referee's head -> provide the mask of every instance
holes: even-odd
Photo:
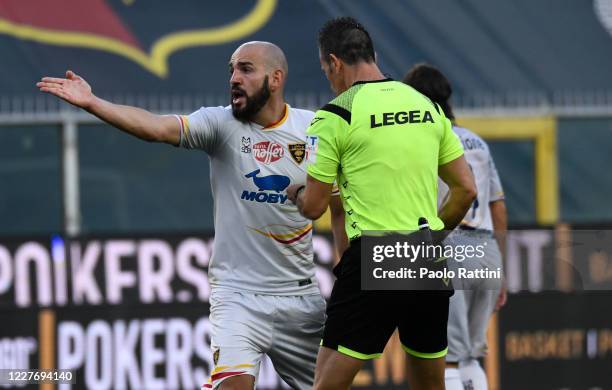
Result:
[[[347,17],[341,17],[330,20],[323,26],[319,32],[318,41],[321,66],[333,89],[338,94],[343,89],[341,81],[346,68],[352,66],[362,63],[366,63],[370,64],[375,62],[375,53],[371,37],[363,25],[353,18]]]

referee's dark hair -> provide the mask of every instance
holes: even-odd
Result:
[[[353,18],[349,17],[339,17],[326,22],[319,32],[318,41],[320,51],[325,61],[329,63],[329,55],[333,54],[348,65],[352,65],[359,62],[371,63],[375,61],[375,54],[371,37],[363,25]]]
[[[455,119],[449,100],[452,93],[452,89],[450,83],[443,73],[436,68],[426,63],[421,63],[412,67],[404,77],[403,82],[411,86],[434,102],[440,105],[448,119]]]

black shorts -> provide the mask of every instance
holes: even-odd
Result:
[[[333,269],[337,279],[334,285],[327,309],[327,320],[325,326],[322,345],[358,359],[370,359],[380,357],[390,337],[397,327],[402,346],[407,353],[420,358],[437,358],[445,356],[447,351],[447,328],[449,301],[452,291],[361,291],[361,271],[360,261],[361,251],[360,238],[351,242],[351,246],[344,253],[339,264]]]

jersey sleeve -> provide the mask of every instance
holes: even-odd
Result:
[[[209,154],[213,154],[219,142],[220,136],[220,129],[223,115],[226,113],[224,107],[203,107],[187,116],[182,115],[176,116],[180,123],[181,129],[179,146],[190,149],[196,148],[204,150]]]
[[[333,113],[323,110],[318,110],[307,131],[306,145],[309,164],[307,170],[308,174],[314,178],[320,181],[331,184],[336,180],[342,152],[341,147],[342,141],[339,136],[347,133],[346,129],[347,123],[345,120]]]
[[[443,116],[444,126],[443,134],[441,139],[440,144],[438,159],[438,165],[443,165],[456,159],[460,157],[464,152],[463,147],[458,137],[452,129],[452,125],[450,121]]]
[[[332,196],[339,196],[340,194],[340,190],[338,186],[337,181],[334,181],[332,187],[331,197]]]
[[[489,190],[490,198],[489,202],[494,202],[499,200],[503,200],[505,198],[500,178],[493,159],[491,156],[489,160],[490,176],[489,184],[490,188]]]

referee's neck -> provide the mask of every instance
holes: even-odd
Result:
[[[357,82],[370,81],[374,81],[381,80],[386,78],[383,74],[378,67],[375,62],[370,63],[364,62],[359,62],[352,65],[345,64],[345,73],[344,77],[345,85],[349,88]]]

